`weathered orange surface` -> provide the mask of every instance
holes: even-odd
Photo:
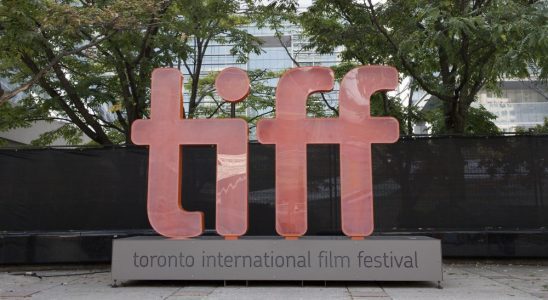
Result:
[[[260,120],[257,125],[257,137],[262,144],[276,144],[276,230],[280,235],[290,238],[304,235],[307,229],[307,199],[306,144],[340,144],[341,178],[341,215],[343,232],[348,236],[358,238],[370,235],[373,231],[373,200],[371,150],[371,143],[393,143],[399,138],[399,127],[396,119],[389,117],[370,117],[370,97],[375,92],[395,89],[398,83],[397,70],[391,67],[377,66],[363,66],[351,70],[343,79],[340,86],[339,107],[339,118],[307,118],[305,105],[308,95],[315,92],[332,90],[334,82],[334,74],[328,67],[306,67],[292,69],[283,74],[276,91],[276,118]]]
[[[176,69],[163,68],[154,70],[152,77],[151,102],[151,118],[147,120],[136,120],[132,126],[132,141],[138,145],[150,145],[148,179],[148,201],[147,208],[150,223],[157,232],[167,237],[180,238],[198,236],[203,232],[204,224],[203,213],[184,211],[181,202],[181,180],[182,172],[181,145],[194,145],[213,144],[217,146],[216,219],[216,229],[219,234],[229,238],[233,238],[245,234],[248,224],[248,183],[247,178],[248,130],[247,123],[241,119],[193,119],[185,120],[182,101],[182,74]]]

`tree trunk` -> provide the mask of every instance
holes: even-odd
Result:
[[[389,100],[386,92],[382,92],[381,94],[383,103],[383,110],[384,116],[388,116],[390,111],[389,106]]]
[[[465,127],[466,115],[468,111],[469,105],[463,103],[470,103],[461,98],[455,98],[450,102],[444,102],[444,111],[445,133],[453,135],[461,135],[465,133]]]
[[[407,122],[407,134],[409,135],[413,135],[413,129],[411,117],[412,115],[412,111],[413,99],[414,89],[412,85],[412,81],[411,80],[410,88],[410,92],[408,100]]]
[[[187,115],[188,120],[189,119],[193,119],[195,111],[196,107],[196,102],[198,90],[199,78],[199,73],[192,75],[192,80],[190,97],[189,102],[189,109]]]
[[[199,81],[203,59],[207,46],[207,41],[204,48],[204,41],[200,40],[196,40],[196,60],[193,74],[190,74],[192,79],[191,91],[189,104],[189,108],[187,116],[188,119],[194,118],[194,114],[197,106],[196,100],[198,96]]]
[[[131,136],[132,120],[129,124],[128,128],[125,131],[125,143],[129,145],[132,145],[133,143],[131,139]]]
[[[125,127],[125,136],[126,144],[133,144],[131,140],[132,124],[135,120],[141,119],[143,115],[143,111],[140,107],[140,101],[145,101],[140,99],[143,96],[138,96],[140,97],[134,97],[133,102],[129,105],[133,106],[131,110],[132,111],[131,116],[131,118],[129,113],[128,112],[127,119],[127,123],[128,125],[126,129]]]

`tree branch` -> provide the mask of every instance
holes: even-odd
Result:
[[[261,117],[269,114],[275,112],[275,110],[273,109],[271,110],[257,115],[247,121],[249,123]]]
[[[47,81],[45,77],[41,77],[38,82],[42,89],[53,99],[57,101],[63,110],[74,124],[80,128],[83,132],[95,141],[98,142],[97,134],[82,121],[68,104],[64,101],[62,97]],[[33,72],[37,74],[40,70],[39,69],[32,59],[26,54],[21,55],[23,63]]]
[[[443,94],[429,87],[424,80],[416,71],[400,52],[398,46],[386,30],[379,22],[373,5],[371,0],[367,0],[368,4],[366,6],[369,10],[370,19],[373,24],[385,38],[392,47],[393,47],[396,54],[399,59],[404,67],[423,89],[428,93],[437,97],[441,100],[447,101],[451,101],[451,97]]]
[[[282,35],[278,28],[279,27],[274,27],[275,32],[275,36],[276,36],[280,44],[285,51],[288,56],[295,65],[295,66],[300,67],[300,63],[295,59],[289,50],[287,46],[283,43],[282,39]],[[325,93],[321,92],[320,91],[320,95],[325,105],[337,116],[339,115],[339,112],[337,108],[333,107],[325,97]]]
[[[66,92],[68,97],[89,126],[90,126],[94,129],[96,137],[100,142],[98,143],[105,144],[112,144],[112,143],[101,127],[91,116],[91,115],[78,95],[78,94],[72,85],[68,80],[58,64],[54,64],[52,67],[61,85]],[[53,52],[45,42],[43,45],[47,58],[51,60],[55,57]]]
[[[67,56],[75,54],[85,50],[96,45],[109,38],[118,32],[118,30],[114,30],[113,32],[100,38],[96,38],[89,43],[85,45],[81,46],[69,51],[64,51],[59,54],[51,59],[49,63],[37,73],[28,81],[19,87],[0,96],[0,104],[14,97],[18,94],[27,90],[35,84],[45,75],[56,65],[61,61],[61,59]]]
[[[206,118],[208,119],[212,118],[226,102],[224,101],[218,102],[214,100],[216,103],[217,105],[216,109]]]

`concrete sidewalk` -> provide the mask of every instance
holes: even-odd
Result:
[[[122,287],[112,288],[109,265],[80,266],[0,267],[0,298],[15,299],[25,298],[36,299],[167,299],[171,300],[210,299],[334,299],[519,299],[548,299],[548,261],[544,260],[516,262],[479,260],[481,261],[448,261],[444,263],[444,276],[443,289],[437,289],[435,283],[397,282],[376,282],[350,283],[328,282],[326,287],[323,282],[306,282],[302,288],[300,282],[250,282],[248,287],[245,282],[228,282],[226,287],[223,282],[143,281],[125,283]],[[25,275],[27,271],[43,277],[41,278]]]

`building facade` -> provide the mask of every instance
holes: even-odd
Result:
[[[517,128],[527,129],[544,123],[544,119],[548,117],[548,86],[540,81],[530,80],[510,80],[501,82],[500,93],[497,93],[485,90],[480,91],[478,98],[478,103],[482,105],[489,111],[498,117],[494,122],[503,132],[516,132]]]
[[[312,50],[305,49],[306,41],[302,36],[302,31],[298,26],[288,25],[282,29],[282,35],[278,37],[275,30],[267,27],[260,28],[254,25],[244,26],[244,30],[258,38],[262,41],[262,53],[258,55],[254,53],[249,54],[247,62],[243,63],[237,61],[237,57],[229,53],[233,45],[210,42],[204,58],[200,76],[205,77],[211,72],[217,72],[228,67],[237,67],[247,71],[252,71],[263,70],[271,72],[278,72],[279,74],[265,80],[264,84],[275,88],[280,75],[285,70],[299,66],[332,66],[340,63],[340,48],[333,53],[325,55],[319,54]],[[324,99],[314,99],[317,101],[328,101],[331,106],[336,107],[338,99],[338,86],[335,86],[333,91],[328,93],[324,93]],[[250,118],[264,113],[264,110],[248,108],[245,113],[246,117]],[[219,99],[214,99],[204,99],[201,105],[208,106],[216,106]],[[188,82],[189,75],[185,68],[180,68],[183,74],[186,82]],[[186,92],[184,96],[185,106],[186,110],[188,107],[188,102],[189,96]],[[331,114],[327,105],[324,105],[326,115]],[[251,134],[253,139],[254,132],[252,127]],[[263,116],[268,118],[268,114]]]

